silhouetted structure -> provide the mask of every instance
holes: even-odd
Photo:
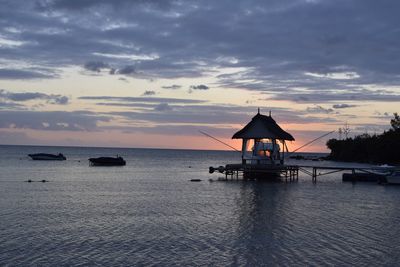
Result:
[[[270,115],[266,116],[259,113],[259,111],[245,127],[233,135],[232,139],[242,139],[242,164],[284,164],[285,147],[287,149],[285,141],[293,141],[295,140],[292,135],[281,129],[281,128]],[[282,144],[282,150],[281,147],[278,142]]]
[[[386,131],[380,135],[373,135],[365,134],[359,135],[353,138],[348,138],[344,140],[331,139],[327,141],[327,146],[331,151],[331,152],[328,158],[331,160],[341,161],[375,163],[381,163],[400,164],[400,119],[396,112],[395,114],[395,118],[391,120],[392,129]]]
[[[227,164],[225,167],[221,166],[217,168],[210,167],[210,174],[216,170],[222,173],[225,172],[226,177],[229,175],[238,177],[239,173],[243,173],[243,178],[266,178],[277,177],[283,174],[293,180],[295,176],[298,177],[298,168],[295,166],[290,166],[284,165],[285,154],[288,150],[285,142],[294,140],[293,136],[282,129],[269,114],[269,116],[262,115],[259,111],[244,128],[234,134],[232,139],[243,139],[241,152],[242,158],[242,164]]]

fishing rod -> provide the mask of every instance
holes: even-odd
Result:
[[[316,138],[309,142],[301,146],[288,154],[289,155],[301,149],[301,148],[305,148],[304,147],[309,145],[314,142],[332,133],[336,131],[334,130],[332,131],[331,131],[317,138]]]
[[[199,132],[206,136],[211,138],[225,145],[238,152],[242,152],[241,151],[226,143],[218,139],[203,131],[199,130]]]

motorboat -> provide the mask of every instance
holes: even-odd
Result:
[[[28,156],[32,158],[32,160],[66,160],[66,157],[62,154],[61,153],[57,154],[39,153],[35,153],[37,154],[28,154]]]
[[[125,166],[126,164],[126,162],[122,157],[118,156],[116,157],[103,157],[93,158],[89,158],[90,165],[95,166]]]
[[[393,172],[389,175],[386,176],[386,183],[391,184],[400,184],[400,171],[395,171]]]

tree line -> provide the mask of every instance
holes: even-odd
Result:
[[[326,145],[331,151],[331,152],[327,159],[338,161],[360,162],[367,163],[377,163],[400,164],[400,117],[398,113],[394,113],[394,118],[390,120],[391,129],[378,135],[377,134],[371,135],[366,133],[356,136],[353,138],[347,138],[343,140],[332,139],[328,140]]]

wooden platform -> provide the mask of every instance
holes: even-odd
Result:
[[[291,181],[298,180],[298,173],[299,169],[298,166],[292,165],[275,165],[253,164],[227,164],[224,171],[226,180],[230,176],[231,179],[238,179],[241,177],[246,180],[251,179],[268,179],[285,178],[286,181]]]
[[[299,165],[281,165],[259,164],[227,164],[225,167],[221,166],[217,168],[210,167],[210,173],[217,171],[225,174],[225,179],[239,179],[250,180],[257,179],[262,180],[283,179],[286,181],[297,181],[299,176],[299,171],[311,176],[313,184],[317,182],[317,177],[339,172],[347,171],[351,171],[351,174],[378,174],[387,175],[394,171],[399,170],[399,167],[373,167],[339,166],[321,166]]]
[[[399,169],[399,167],[381,167],[377,166],[373,167],[339,166],[316,166],[302,165],[298,165],[299,170],[304,173],[310,175],[312,178],[312,182],[317,183],[317,177],[344,171],[350,171],[353,175],[357,173],[376,174],[378,173],[383,174],[388,174]]]

